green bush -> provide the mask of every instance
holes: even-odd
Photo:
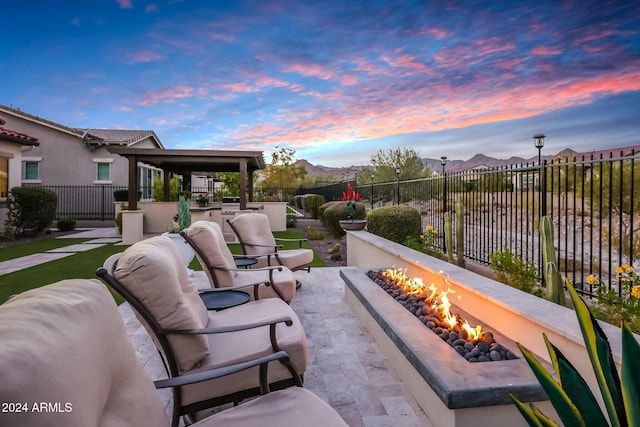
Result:
[[[324,240],[325,237],[323,232],[312,227],[311,226],[307,226],[305,230],[306,231],[308,240]]]
[[[327,209],[335,204],[340,203],[339,201],[329,201],[319,206],[318,211],[318,218],[321,222],[322,224],[326,226],[326,222],[325,213],[326,209]]]
[[[509,248],[505,248],[505,250],[493,252],[489,256],[491,264],[491,268],[495,274],[498,281],[504,283],[528,293],[538,296],[542,296],[542,292],[540,288],[536,286],[537,280],[537,269],[532,261],[525,261],[509,250]]]
[[[72,231],[76,229],[76,220],[73,218],[64,218],[66,219],[61,219],[57,221],[57,228],[61,231]]]
[[[292,228],[296,227],[298,218],[296,214],[287,214],[286,217],[286,228]]]
[[[309,212],[310,217],[314,219],[318,219],[319,215],[319,207],[325,203],[325,199],[322,195],[314,194],[308,194],[306,200],[306,206]]]
[[[36,234],[51,226],[55,218],[57,206],[57,194],[50,190],[40,187],[14,187],[10,190],[7,200],[8,213],[5,225],[14,230],[14,234],[17,236],[28,230],[32,231]]]
[[[398,243],[403,243],[410,237],[419,237],[421,230],[421,217],[419,211],[411,207],[403,205],[395,205],[376,208],[367,214],[367,230],[372,233]]]
[[[341,236],[345,234],[345,232],[340,226],[339,221],[348,219],[349,213],[346,201],[341,201],[339,202],[334,202],[324,210],[325,226],[334,236]],[[363,203],[359,202],[355,202],[355,212],[352,219],[365,219],[365,207]]]

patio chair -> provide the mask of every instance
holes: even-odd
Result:
[[[243,252],[245,255],[259,258],[256,267],[279,265],[284,265],[292,271],[303,270],[310,271],[310,265],[313,259],[313,252],[311,249],[303,248],[302,243],[307,239],[275,239],[271,231],[267,215],[259,213],[247,213],[227,221],[238,238]],[[299,242],[299,248],[284,250],[278,242],[284,242],[289,241]]]
[[[170,421],[155,388],[173,387],[178,390],[186,384],[214,379],[248,368],[266,372],[280,364],[275,360],[287,360],[286,353],[280,352],[231,366],[158,381],[154,384],[136,355],[114,299],[104,285],[97,280],[71,279],[24,292],[0,306],[0,365],[4,367],[0,387],[0,402],[7,406],[0,416],[0,424],[8,426],[35,427],[45,426],[94,427],[140,426],[169,427]],[[192,425],[196,427],[236,427],[249,425],[292,426],[308,425],[311,420],[319,425],[333,427],[348,426],[333,409],[310,391],[297,386],[270,393],[262,374],[264,395],[235,407],[221,411]],[[175,427],[180,419],[171,421]]]
[[[193,248],[199,261],[207,275],[213,288],[252,286],[257,284],[252,295],[254,299],[260,299],[278,297],[290,304],[296,294],[296,280],[292,272],[284,266],[268,266],[258,269],[237,269],[234,258],[226,243],[221,228],[217,223],[208,221],[197,221],[181,233],[183,237]]]
[[[220,311],[208,311],[191,281],[174,245],[168,237],[158,236],[135,243],[124,251],[110,274],[106,267],[100,268],[96,273],[129,303],[153,340],[171,377],[231,365],[265,356],[283,350],[289,354],[289,362],[276,364],[269,370],[268,383],[274,389],[300,384],[300,377],[306,369],[308,357],[305,333],[299,319],[291,307],[279,299],[273,298],[255,301]],[[241,400],[259,394],[258,367],[223,378],[211,380],[178,388],[175,393],[174,410],[175,415],[188,415],[207,408]]]

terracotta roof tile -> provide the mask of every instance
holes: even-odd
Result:
[[[0,139],[4,139],[12,141],[29,145],[39,145],[38,139],[29,135],[19,132],[0,126]],[[1,124],[5,122],[0,121]]]

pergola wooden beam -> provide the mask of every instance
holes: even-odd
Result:
[[[137,209],[137,194],[138,190],[137,175],[137,162],[145,163],[163,170],[165,177],[164,187],[165,193],[168,193],[168,178],[169,172],[185,175],[197,172],[205,173],[210,172],[239,172],[240,209],[246,209],[247,200],[253,201],[253,172],[265,167],[262,151],[198,150],[156,149],[134,148],[117,146],[109,146],[107,151],[126,157],[129,161],[129,193],[128,197],[129,209],[133,210]]]

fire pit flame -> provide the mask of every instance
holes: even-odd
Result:
[[[424,304],[429,306],[440,314],[443,320],[449,327],[453,329],[457,326],[467,334],[467,341],[477,340],[481,338],[483,334],[481,324],[473,327],[466,320],[461,319],[450,311],[451,305],[448,295],[456,292],[450,288],[439,292],[434,283],[426,287],[421,278],[409,278],[406,274],[406,269],[388,269],[382,272],[382,276],[392,281],[401,288],[404,293],[418,297],[424,298]]]

